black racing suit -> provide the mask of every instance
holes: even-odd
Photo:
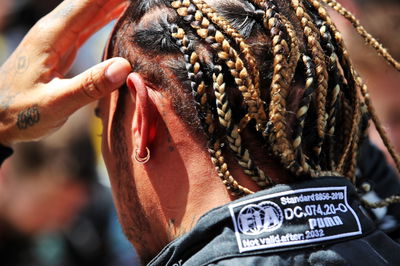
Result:
[[[384,233],[378,229],[360,204],[359,197],[352,184],[344,178],[338,177],[324,177],[289,185],[278,185],[245,197],[213,210],[204,215],[191,231],[167,245],[159,255],[151,261],[148,265],[168,265],[172,266],[187,265],[199,266],[204,265],[225,265],[229,266],[252,265],[400,265],[400,245],[395,242]]]

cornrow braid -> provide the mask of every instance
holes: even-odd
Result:
[[[296,15],[300,21],[304,34],[306,38],[306,44],[311,54],[314,63],[316,67],[317,86],[316,91],[317,104],[318,108],[317,125],[317,132],[319,138],[315,147],[315,151],[318,159],[321,152],[322,145],[325,137],[326,124],[326,117],[325,112],[326,100],[328,88],[328,75],[325,60],[324,53],[322,48],[319,42],[319,36],[318,31],[309,15],[307,14],[306,9],[303,5],[299,0],[292,0],[291,3],[292,7],[295,9]]]
[[[362,115],[361,108],[361,100],[358,96],[362,87],[361,83],[356,80],[356,85],[354,90],[352,90],[352,99],[353,101],[351,131],[349,142],[346,146],[345,151],[339,163],[339,167],[341,173],[342,171],[346,177],[350,178],[354,184],[356,180],[355,172],[357,155],[358,153],[359,142],[360,136],[360,124]],[[357,75],[354,69],[352,69],[353,75]],[[347,163],[347,172],[344,167]]]
[[[264,172],[256,166],[254,164],[250,157],[247,149],[242,149],[241,143],[241,139],[238,128],[235,124],[232,130],[231,125],[231,119],[232,113],[225,92],[225,85],[223,82],[223,74],[221,73],[222,67],[220,66],[216,66],[213,76],[214,76],[214,85],[217,104],[217,112],[219,116],[220,124],[224,126],[229,132],[227,138],[229,141],[229,145],[235,153],[240,165],[245,169],[245,173],[249,175],[260,187],[264,187],[273,183],[269,178],[265,176]],[[207,95],[205,92],[205,86],[204,81],[201,80],[202,76],[200,69],[200,65],[198,61],[198,56],[186,35],[183,29],[174,25],[172,31],[172,36],[177,39],[177,43],[180,47],[181,51],[184,55],[188,72],[188,79],[191,80],[191,85],[192,93],[197,103],[198,109],[206,110],[204,106],[207,101]],[[212,154],[222,154],[217,152],[216,152]],[[227,175],[222,173],[222,176]],[[223,169],[220,166],[219,169]],[[200,110],[197,112],[201,113]]]
[[[327,161],[331,163],[331,170],[335,169],[335,165],[333,159],[333,151],[335,143],[333,137],[335,133],[336,119],[337,110],[339,109],[339,103],[338,98],[341,93],[342,88],[343,84],[343,78],[340,74],[338,67],[338,57],[335,51],[335,47],[332,42],[332,37],[329,26],[325,22],[317,21],[317,26],[319,26],[320,30],[323,47],[327,52],[329,57],[329,74],[332,78],[331,85],[328,87],[332,87],[330,91],[330,101],[328,115],[327,130],[329,145],[329,156]]]
[[[240,185],[235,178],[231,175],[229,171],[228,166],[225,161],[221,147],[221,142],[219,139],[215,139],[212,135],[215,129],[214,122],[213,113],[209,110],[206,116],[205,122],[207,125],[208,131],[210,135],[208,143],[208,151],[210,155],[212,163],[213,163],[217,171],[218,175],[221,179],[223,183],[231,193],[234,196],[240,197],[244,195],[252,194],[254,192]]]
[[[312,61],[310,57],[306,55],[303,55],[302,59],[304,66],[306,79],[303,97],[299,104],[299,108],[296,114],[298,124],[294,131],[293,138],[294,139],[293,144],[297,158],[301,163],[305,172],[308,172],[310,167],[306,161],[306,156],[303,152],[302,147],[302,138],[304,127],[306,117],[309,110],[312,97],[315,92],[316,83],[315,72],[315,68]]]
[[[176,40],[177,45],[180,47],[180,50],[184,55],[186,63],[185,66],[188,73],[188,78],[190,82],[191,91],[196,101],[196,106],[199,112],[201,111],[205,112],[205,106],[207,102],[207,96],[205,88],[205,83],[203,80],[203,71],[201,70],[201,66],[198,60],[199,58],[196,52],[194,51],[192,41],[189,40],[183,29],[174,24],[171,27],[171,34]]]
[[[319,16],[326,22],[333,34],[334,39],[335,40],[331,42],[335,44],[338,51],[337,56],[338,54],[339,61],[343,71],[344,71],[345,77],[350,86],[355,86],[355,78],[351,70],[352,66],[348,52],[345,46],[344,41],[342,35],[337,28],[328,15],[327,10],[321,5],[320,0],[311,0],[312,5],[317,11]],[[349,90],[344,92],[349,93]]]
[[[282,30],[282,24],[275,7],[272,2],[266,3],[266,14],[264,22],[265,26],[270,32],[272,40],[272,48],[274,59],[274,67],[272,81],[270,87],[270,95],[271,99],[269,107],[269,121],[273,128],[273,129],[269,137],[271,143],[273,143],[272,148],[276,156],[280,157],[282,162],[287,168],[291,169],[295,172],[301,172],[305,170],[295,161],[295,156],[293,146],[287,134],[286,115],[286,99],[289,95],[289,91],[292,81],[285,71],[288,67],[287,56],[289,49],[287,42],[284,38],[284,34]]]
[[[220,142],[212,138],[215,128],[213,116],[209,108],[205,107],[207,100],[207,95],[205,92],[205,86],[204,81],[201,80],[201,67],[198,61],[198,55],[194,50],[190,40],[187,37],[184,30],[176,25],[171,26],[172,37],[176,38],[176,41],[180,49],[184,56],[186,63],[186,68],[188,72],[188,78],[191,82],[190,84],[196,104],[196,108],[205,132],[209,139],[208,143],[211,159],[217,170],[218,174],[226,186],[234,195],[238,196],[251,193],[248,189],[241,187],[235,179],[231,176],[224,159],[220,146]],[[208,113],[202,120],[201,116],[202,111]]]
[[[259,111],[258,102],[252,98],[260,93],[253,92],[254,88],[253,82],[243,61],[240,59],[239,54],[230,44],[228,40],[226,40],[224,34],[215,28],[213,24],[209,21],[197,7],[188,0],[178,1],[180,0],[171,2],[171,6],[176,9],[178,14],[183,17],[186,21],[190,22],[191,27],[195,29],[198,35],[209,43],[212,47],[218,51],[218,57],[225,61],[235,81],[243,95],[244,101],[248,107],[249,112],[248,116],[251,118],[257,118]]]
[[[357,87],[356,81],[354,75],[355,71],[353,70],[347,50],[345,47],[344,42],[342,36],[328,15],[326,9],[316,0],[311,0],[311,5],[316,9],[318,14],[321,18],[327,25],[329,30],[333,32],[334,40],[332,40],[332,44],[336,44],[338,61],[342,67],[345,77],[339,74],[340,82],[343,88],[342,92],[350,98],[354,100],[354,92],[349,89],[351,87]],[[354,115],[356,110],[351,108],[352,104],[348,100],[346,97],[342,97],[342,103],[344,112],[342,116],[343,120],[344,128],[345,133],[342,142],[350,144],[343,147],[342,155],[340,159],[336,168],[338,172],[343,173],[344,165],[348,156],[350,152],[351,143],[354,141],[354,135],[359,133],[355,133],[356,128],[354,122]],[[358,98],[357,94],[355,97]]]
[[[227,133],[227,139],[229,143],[229,146],[233,152],[234,151],[239,164],[241,166],[245,169],[244,172],[248,175],[262,188],[273,184],[272,180],[260,169],[254,164],[251,158],[248,150],[242,148],[242,140],[240,135],[240,131],[238,125],[233,124],[231,120],[232,112],[228,100],[228,98],[225,92],[226,85],[224,82],[223,74],[221,72],[223,68],[219,65],[215,65],[213,74],[214,86],[215,93],[217,106],[217,112],[219,116],[219,120],[220,124],[226,129]]]
[[[354,123],[355,128],[354,130],[355,132],[353,141],[351,147],[351,156],[349,161],[350,163],[346,176],[350,178],[354,184],[356,181],[356,177],[355,170],[356,172],[357,159],[358,151],[360,143],[360,124],[362,116],[361,107],[361,101],[358,97],[357,93],[360,91],[358,90],[356,91],[355,92],[355,99],[356,99],[354,111],[355,112]]]
[[[372,35],[368,33],[365,29],[355,17],[354,15],[341,5],[341,4],[334,0],[319,0],[327,4],[331,7],[350,22],[360,35],[366,42],[368,44],[376,50],[379,55],[380,55],[396,69],[400,71],[400,63],[391,56],[381,43],[376,40]]]
[[[343,139],[341,139],[342,142],[347,143],[351,143],[351,142],[353,138],[353,127],[352,129],[353,121],[353,109],[350,102],[346,98],[342,98],[343,113],[342,116],[344,127],[343,126],[344,135]],[[349,150],[349,145],[344,145],[341,152],[339,153],[341,154],[339,158],[338,163],[336,167],[337,171],[344,174],[343,171],[344,165],[348,156]]]
[[[217,14],[215,10],[208,5],[202,0],[191,0],[201,12],[196,15],[201,16],[202,14],[206,14],[209,20],[223,30],[227,35],[233,39],[238,46],[245,59],[250,70],[253,78],[252,83],[249,83],[248,88],[249,92],[253,101],[255,101],[256,105],[258,109],[258,115],[256,119],[260,127],[264,124],[266,120],[266,116],[265,112],[263,108],[263,104],[260,98],[260,76],[259,71],[256,64],[256,60],[250,50],[250,48],[238,31],[229,24],[229,22]]]
[[[282,21],[290,40],[290,52],[288,66],[288,75],[290,75],[290,81],[294,77],[297,65],[301,56],[299,45],[299,41],[296,34],[294,27],[287,18],[281,15],[280,17]]]
[[[254,192],[240,185],[232,176],[229,171],[226,163],[222,154],[221,145],[219,141],[215,141],[214,145],[209,144],[209,152],[211,156],[211,159],[217,171],[219,176],[223,181],[223,182],[227,188],[231,192],[233,196],[238,196],[238,197],[254,193]]]
[[[272,182],[269,178],[265,176],[264,172],[260,168],[256,167],[250,158],[247,149],[242,154],[241,142],[241,138],[238,132],[232,131],[228,139],[232,138],[234,143],[229,146],[235,151],[240,165],[245,168],[245,173],[251,176],[253,180],[257,182],[258,185],[264,187]],[[233,194],[239,196],[239,194],[249,194],[251,191],[239,185],[237,181],[230,175],[223,157],[221,150],[216,148],[216,147],[219,142],[210,141],[209,148],[213,163],[219,172],[219,176],[223,179],[225,184]],[[229,47],[227,48],[236,57],[237,61],[234,66],[234,67],[242,69],[241,73],[235,79],[236,83],[241,78],[245,78],[241,75],[247,74],[247,71],[244,66],[243,63],[237,55],[237,52],[233,50],[234,49]],[[215,31],[215,38],[210,38],[204,35],[203,36],[209,43],[214,41],[224,48],[224,46],[229,46],[229,43],[224,39],[218,42],[218,38],[223,38],[223,34],[221,32],[211,29]],[[172,6],[178,7],[178,14],[182,15],[186,15],[187,20],[189,20],[191,15],[187,12],[190,7],[194,10],[193,5],[189,5],[188,9],[182,8],[179,4],[174,2]],[[226,52],[219,53],[219,57],[225,58]],[[205,32],[200,32],[201,28],[197,30],[201,38]],[[211,126],[211,120],[206,120],[209,129]],[[197,17],[199,18],[200,11],[196,10]],[[222,114],[224,110],[218,109],[218,113]],[[227,62],[228,68],[229,65],[233,66],[231,62]],[[210,33],[210,26],[207,29],[207,33]],[[195,28],[194,23],[191,23],[192,27]],[[224,115],[229,117],[230,113]],[[205,17],[201,21],[207,20]],[[218,162],[223,162],[223,163],[218,164]],[[231,68],[231,73],[233,74]]]

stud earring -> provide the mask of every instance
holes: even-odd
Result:
[[[139,154],[139,150],[137,147],[135,150],[134,157],[135,161],[139,163],[140,164],[146,164],[150,159],[150,151],[146,146],[147,155],[144,157],[140,157]]]

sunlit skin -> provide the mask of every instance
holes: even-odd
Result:
[[[127,173],[135,184],[137,190],[124,193],[137,193],[138,204],[142,206],[151,224],[151,232],[145,235],[147,246],[142,246],[143,243],[135,243],[139,249],[150,249],[152,253],[159,251],[163,246],[171,240],[167,232],[175,233],[190,228],[202,214],[211,209],[231,201],[225,187],[218,178],[208,178],[216,175],[208,154],[203,145],[198,143],[172,110],[168,99],[164,98],[160,93],[146,86],[138,87],[132,86],[130,90],[132,97],[127,99],[128,103],[127,115],[124,119],[123,123],[128,126],[124,129],[127,137],[126,141],[129,155],[127,159],[131,166],[132,172]],[[119,213],[126,212],[122,192],[119,188],[118,177],[112,174],[118,173],[112,145],[111,126],[115,109],[115,100],[118,94],[114,92],[111,96],[101,101],[100,107],[104,125],[103,140],[103,155],[106,161]],[[142,145],[151,149],[151,159],[147,164],[141,165],[133,160],[134,153],[133,149]],[[148,141],[148,133],[139,131],[150,124],[149,116],[158,123],[154,124],[156,135],[152,143],[142,143]],[[154,105],[141,112],[133,112],[143,107],[138,102]],[[122,224],[127,226],[125,219],[121,217]],[[139,126],[138,121],[144,122]],[[145,94],[140,98],[138,94]],[[136,103],[132,103],[134,98]]]
[[[65,78],[74,60],[79,49],[89,37],[102,27],[120,15],[126,7],[127,1],[121,0],[65,0],[58,7],[35,24],[13,53],[0,68],[0,144],[8,146],[20,141],[34,140],[47,135],[61,127],[72,113],[91,102],[120,87],[125,81],[131,70],[129,62],[121,58],[114,58],[101,63],[73,78],[69,79]]]
[[[134,73],[128,77],[129,97],[126,97],[126,115],[121,123],[127,126],[123,129],[125,134],[128,153],[127,158],[120,158],[128,163],[130,169],[119,170],[121,160],[115,160],[118,155],[113,138],[113,131],[112,124],[115,119],[115,111],[119,92],[115,92],[100,101],[99,107],[104,127],[102,149],[112,185],[114,196],[119,213],[121,222],[128,237],[142,257],[154,255],[173,239],[190,229],[202,215],[213,208],[220,206],[235,199],[227,191],[225,186],[218,177],[206,148],[205,140],[195,136],[176,114],[171,105],[171,99],[159,92],[160,90],[146,85],[146,81],[138,74]],[[137,215],[134,208],[141,206],[144,217],[135,218],[145,219],[151,229],[139,230],[140,236],[132,235],[130,229],[135,222],[129,217]],[[232,167],[232,173],[240,183],[257,192],[258,188],[238,167]],[[145,146],[151,150],[151,158],[149,162],[143,165],[136,162],[133,157],[135,147],[140,149],[139,157],[145,157],[146,153]],[[271,165],[267,170],[272,177],[278,175],[283,176],[280,170]],[[131,204],[126,198],[132,199]]]

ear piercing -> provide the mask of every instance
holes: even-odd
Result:
[[[150,151],[147,146],[146,149],[147,155],[144,157],[140,157],[139,154],[139,149],[137,148],[135,149],[134,156],[135,161],[140,164],[146,164],[150,159]]]

